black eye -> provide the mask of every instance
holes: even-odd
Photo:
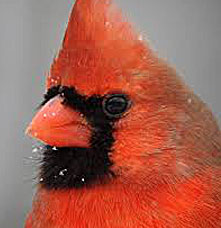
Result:
[[[131,102],[127,95],[121,94],[111,94],[113,95],[108,95],[104,98],[103,103],[103,109],[106,114],[111,117],[119,117],[128,110],[131,104]]]

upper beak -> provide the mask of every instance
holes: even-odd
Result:
[[[71,108],[62,104],[62,98],[56,96],[43,106],[33,119],[31,123],[27,128],[26,133],[39,140],[49,145],[59,147],[89,147],[90,129],[86,121],[79,113],[75,111]]]

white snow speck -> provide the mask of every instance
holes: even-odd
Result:
[[[60,176],[64,176],[67,171],[67,169],[64,169],[60,171],[59,174]]]
[[[143,40],[143,36],[141,35],[139,35],[138,40],[141,41]]]
[[[36,147],[31,151],[34,153],[38,152],[39,148],[37,147]]]

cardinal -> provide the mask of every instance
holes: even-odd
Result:
[[[39,172],[39,181],[31,210],[27,217],[25,228],[216,228],[221,227],[221,133],[216,121],[208,108],[184,83],[173,69],[154,52],[111,0],[77,0],[71,14],[62,46],[52,65],[47,77],[46,92],[40,108],[27,129],[27,133],[44,144],[44,150]]]

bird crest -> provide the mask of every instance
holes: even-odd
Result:
[[[109,87],[119,87],[126,84],[126,81],[130,80],[130,76],[135,73],[134,69],[138,72],[146,69],[147,59],[150,51],[146,43],[142,41],[141,35],[134,31],[131,24],[123,17],[121,12],[111,0],[77,0],[70,16],[64,40],[58,55],[54,60],[47,81],[47,88],[59,85],[68,86],[75,86],[84,94],[101,93],[105,93],[105,83]]]

